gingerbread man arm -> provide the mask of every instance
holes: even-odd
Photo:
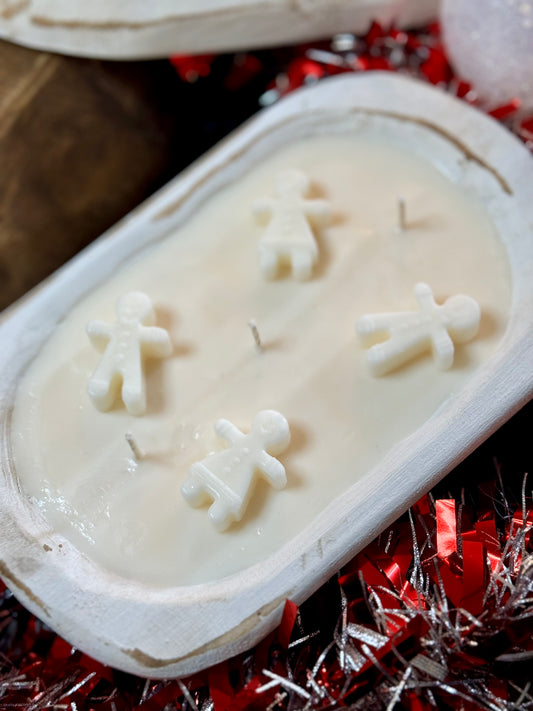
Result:
[[[304,212],[309,222],[315,226],[322,226],[328,224],[331,220],[331,210],[330,205],[326,200],[317,199],[313,200],[302,200],[301,204]]]
[[[414,295],[420,307],[421,311],[428,313],[434,312],[437,307],[431,288],[428,284],[422,282],[415,284],[414,291]]]
[[[113,326],[104,322],[97,320],[87,323],[86,330],[87,334],[91,342],[98,351],[103,351],[111,339],[113,334]]]
[[[242,440],[245,436],[235,425],[226,419],[222,418],[217,420],[214,427],[216,434],[224,439],[231,444],[235,444]]]
[[[285,487],[287,482],[286,473],[285,469],[281,462],[274,457],[270,455],[263,449],[259,454],[256,461],[256,466],[262,473],[264,477],[273,488],[277,489],[281,489]]]
[[[261,198],[254,200],[252,206],[252,210],[255,217],[257,221],[264,224],[268,222],[275,208],[276,201],[270,198]]]
[[[140,329],[140,341],[143,353],[152,357],[166,357],[171,355],[172,351],[172,346],[168,332],[165,329],[153,326],[149,327],[143,326]]]
[[[441,370],[447,370],[451,368],[453,364],[455,347],[452,339],[444,326],[437,330],[432,335],[432,347],[434,360],[437,366]]]

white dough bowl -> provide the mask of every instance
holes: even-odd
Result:
[[[393,23],[401,27],[418,25],[436,19],[438,0],[160,0],[149,2],[145,0],[94,0],[83,2],[76,0],[0,0],[0,37],[31,47],[72,55],[109,59],[133,59],[165,57],[174,53],[191,53],[231,51],[289,44],[327,37],[340,32],[365,32],[372,21],[377,20],[387,26]]]
[[[446,94],[416,81],[388,74],[372,73],[338,77],[299,91],[257,116],[4,314],[0,328],[0,415],[1,419],[0,534],[0,573],[20,601],[72,644],[105,663],[148,678],[187,675],[251,647],[279,623],[286,597],[300,603],[531,398],[533,387],[533,283],[530,276],[533,259],[533,210],[530,187],[533,183],[533,161],[527,150],[499,124]],[[369,473],[354,484],[289,543],[262,562],[220,581],[186,587],[158,588],[126,580],[104,570],[79,553],[70,542],[52,530],[23,493],[11,457],[10,420],[18,380],[57,324],[76,303],[114,273],[130,256],[169,233],[224,184],[237,179],[266,154],[300,136],[352,130],[373,124],[392,134],[481,198],[506,247],[512,272],[512,304],[508,328],[496,353],[476,371],[465,387],[436,412],[417,431],[395,445]]]

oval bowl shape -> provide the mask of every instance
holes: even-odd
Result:
[[[530,277],[533,254],[533,210],[528,189],[533,180],[533,161],[527,150],[499,124],[447,95],[410,79],[372,72],[368,75],[336,77],[291,95],[244,126],[4,314],[0,329],[1,353],[2,476],[0,482],[0,573],[21,602],[74,645],[105,663],[142,676],[162,678],[189,674],[249,648],[277,625],[287,598],[300,603],[529,399],[533,388],[531,367],[533,286]],[[414,432],[396,442],[367,472],[330,503],[292,539],[260,561],[222,579],[181,586],[149,585],[109,572],[81,553],[68,539],[53,530],[23,490],[13,461],[12,413],[19,380],[69,311],[144,249],[154,245],[192,217],[213,194],[241,178],[268,155],[304,136],[340,135],[369,128],[398,140],[481,200],[504,245],[511,271],[512,295],[507,328],[495,352],[474,372],[467,382]]]

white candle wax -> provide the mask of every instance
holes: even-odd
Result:
[[[121,389],[121,398],[128,412],[135,415],[144,415],[146,408],[146,398],[143,368],[143,361],[146,356],[167,357],[173,352],[167,331],[152,325],[155,317],[149,297],[141,292],[130,292],[121,297],[117,304],[117,321],[113,325],[99,321],[91,321],[87,326],[87,333],[94,346],[103,353],[100,362],[88,382],[88,393],[95,407],[103,412],[111,408],[117,398],[117,391]]]
[[[507,325],[511,288],[507,256],[481,204],[424,161],[383,140],[357,135],[308,138],[276,153],[209,200],[187,223],[156,247],[139,256],[76,307],[62,323],[29,368],[19,387],[12,419],[13,461],[25,489],[38,503],[54,529],[63,533],[92,559],[126,577],[161,585],[189,584],[221,578],[263,559],[301,531],[323,508],[369,470],[394,444],[417,428],[463,386],[479,365],[495,351]],[[287,474],[287,488],[278,492],[259,484],[242,521],[220,534],[209,524],[205,510],[190,508],[178,493],[190,466],[220,446],[214,440],[213,423],[223,417],[244,430],[259,410],[276,409],[288,419],[292,442],[281,458]],[[439,303],[455,294],[467,294],[477,300],[483,314],[477,338],[457,348],[453,368],[440,372],[428,355],[378,379],[367,373],[364,350],[355,335],[354,324],[362,314],[411,310],[415,283],[429,283]],[[117,297],[134,289],[149,293],[156,310],[157,324],[169,330],[174,347],[173,358],[150,363],[147,370],[147,412],[142,418],[130,416],[120,403],[104,414],[95,410],[86,393],[87,382],[98,360],[83,332],[90,319],[112,321]],[[311,178],[315,198],[328,200],[333,213],[332,223],[317,233],[318,257],[311,280],[299,283],[283,271],[277,280],[266,281],[259,270],[257,250],[263,228],[255,223],[251,210],[254,200],[271,193],[276,174],[287,168],[302,170]],[[261,326],[262,354],[251,347],[248,323],[253,316]],[[146,456],[135,463],[123,435],[129,431]],[[398,230],[398,196],[406,201],[407,227]]]
[[[271,410],[258,413],[252,422],[250,432],[245,434],[226,419],[219,419],[215,425],[214,430],[225,442],[227,447],[220,451],[211,453],[202,461],[193,463],[186,480],[181,488],[181,492],[186,501],[196,508],[209,502],[209,518],[219,531],[225,530],[234,521],[240,521],[247,507],[258,473],[269,484],[276,489],[284,488],[287,482],[285,468],[273,455],[282,453],[290,444],[290,427],[281,413]]]

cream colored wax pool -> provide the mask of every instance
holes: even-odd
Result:
[[[494,352],[506,328],[511,296],[510,274],[505,251],[480,202],[426,161],[378,138],[350,135],[308,138],[277,152],[204,203],[193,218],[153,248],[140,255],[70,312],[32,363],[19,385],[12,421],[14,465],[24,487],[53,527],[71,540],[89,557],[122,576],[159,585],[191,584],[217,579],[256,563],[291,539],[334,499],[368,471],[397,442],[415,430],[462,387],[478,366]],[[279,492],[260,482],[242,521],[221,534],[211,526],[205,508],[191,509],[179,494],[190,465],[221,445],[212,432],[216,419],[226,418],[245,431],[261,409],[276,409],[288,419],[292,435],[291,447],[279,457],[286,468],[288,485]],[[370,377],[354,326],[361,314],[414,309],[413,286],[427,281],[439,302],[460,292],[476,298],[483,314],[477,338],[457,347],[452,370],[440,372],[428,354],[381,378]],[[100,359],[84,332],[89,320],[114,321],[116,298],[130,290],[146,291],[155,305],[158,325],[168,329],[175,349],[170,359],[149,361],[147,380],[148,406],[144,417],[129,416],[119,400],[110,412],[97,412],[87,394],[87,381]],[[309,197],[328,200],[334,214],[331,223],[317,234],[319,257],[312,279],[300,283],[284,272],[275,281],[265,281],[258,267],[257,245],[264,228],[253,220],[251,208],[254,199],[272,195],[276,174],[289,167],[306,171],[313,185]],[[136,463],[124,437],[129,431],[146,456]],[[265,349],[258,353],[247,324],[255,318]],[[405,200],[407,229],[398,230],[398,198]]]

